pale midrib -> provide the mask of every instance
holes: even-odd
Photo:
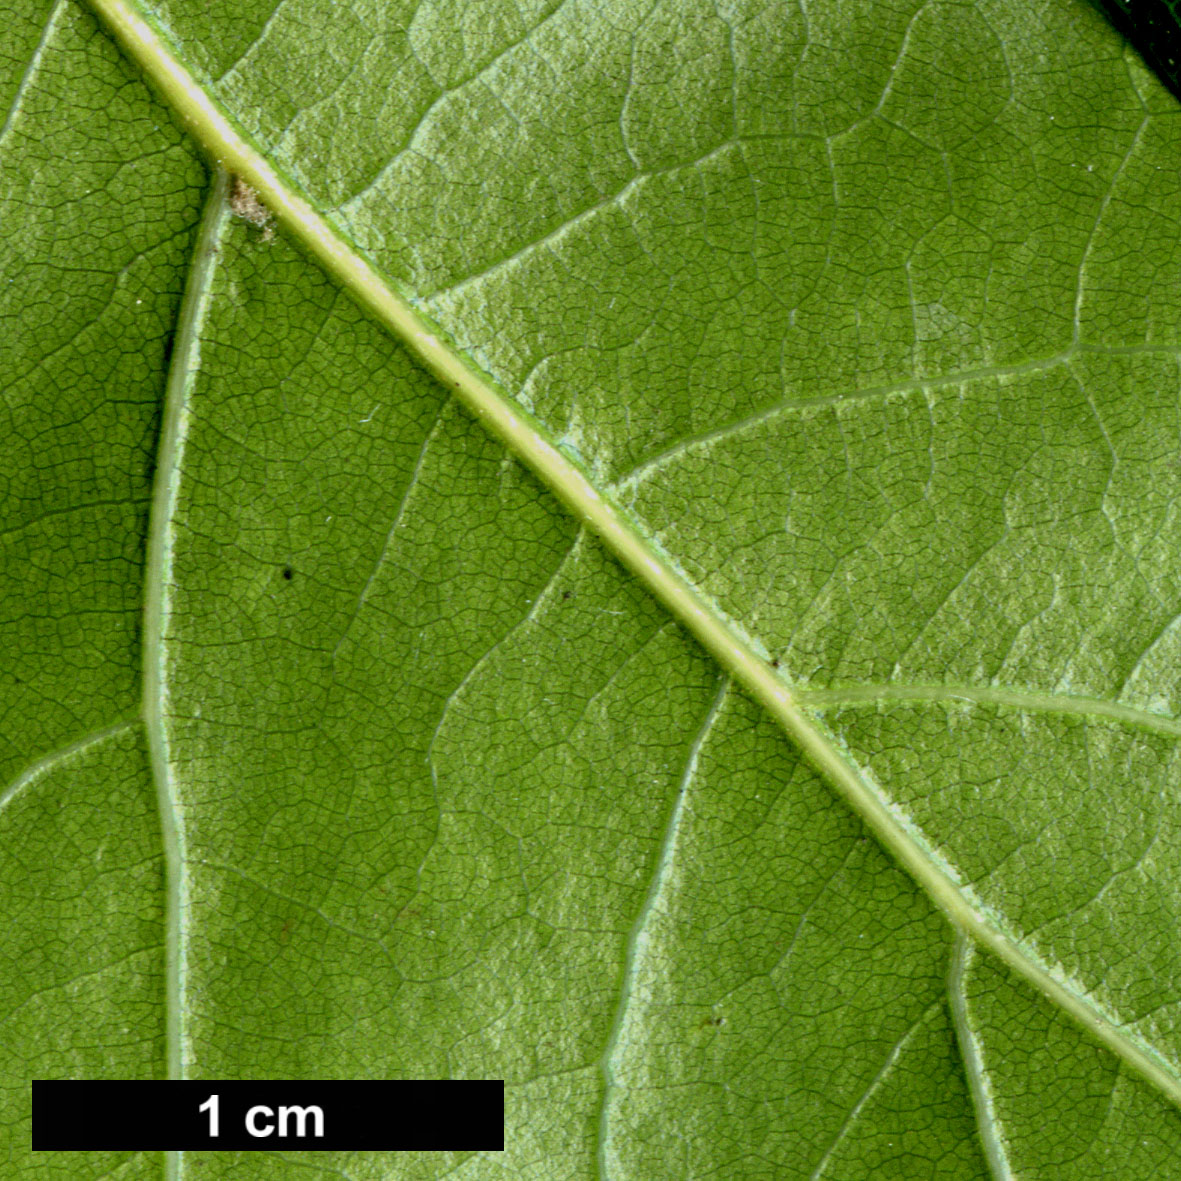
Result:
[[[879,683],[820,690],[796,689],[795,698],[800,705],[819,710],[826,710],[881,704],[915,704],[928,702],[952,705],[958,704],[995,706],[1022,712],[1073,715],[1089,720],[1112,722],[1175,738],[1181,737],[1181,720],[1105,699],[1041,692],[1014,687],[950,684],[914,685]]]
[[[185,1078],[184,1033],[183,1023],[186,1001],[184,926],[187,913],[187,876],[185,872],[185,838],[180,803],[172,775],[166,720],[168,695],[166,637],[172,572],[173,523],[188,419],[189,392],[199,364],[201,330],[207,314],[211,279],[215,270],[219,240],[228,218],[228,176],[218,171],[212,185],[198,233],[186,288],[179,313],[166,387],[148,529],[147,557],[144,575],[143,674],[143,716],[159,810],[164,849],[166,882],[165,987],[167,1078]],[[180,1176],[181,1154],[169,1152],[165,1155],[167,1179],[173,1181]]]
[[[954,878],[810,714],[760,654],[759,645],[694,587],[667,554],[645,537],[631,516],[594,486],[583,469],[553,442],[542,426],[440,337],[440,332],[387,283],[361,254],[269,164],[197,83],[160,35],[127,0],[88,0],[127,51],[181,115],[197,139],[220,165],[249,182],[284,226],[362,306],[393,332],[419,361],[459,397],[472,413],[551,488],[555,495],[609,547],[617,559],[644,584],[734,678],[776,719],[812,764],[868,825],[879,841],[928,893],[958,929],[970,933],[1181,1107],[1181,1078],[1173,1067],[1092,1003],[1060,981],[1034,953],[970,900]]]

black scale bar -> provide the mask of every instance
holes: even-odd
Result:
[[[279,1149],[377,1151],[503,1151],[504,1085],[502,1081],[129,1081],[36,1081],[32,1082],[32,1147],[34,1151],[155,1151],[178,1150],[273,1151]]]

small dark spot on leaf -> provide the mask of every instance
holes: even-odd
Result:
[[[780,667],[780,662],[778,658],[774,658],[770,663],[772,668],[777,669]]]
[[[290,581],[294,578],[294,572],[291,566],[285,566],[282,572],[282,576],[285,580]]]
[[[567,589],[562,592],[562,601],[568,601],[572,596],[573,592]]]

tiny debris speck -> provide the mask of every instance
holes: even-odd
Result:
[[[229,194],[229,202],[232,213],[262,231],[261,241],[269,241],[273,239],[272,216],[270,212],[260,199],[256,191],[240,177],[233,176]]]

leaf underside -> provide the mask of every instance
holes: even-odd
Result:
[[[962,936],[769,716],[516,458],[292,240],[234,218],[198,146],[90,13],[73,3],[6,0],[0,61],[0,504],[0,889],[6,904],[0,979],[0,1158],[14,1176],[468,1178],[1181,1178],[1181,1118],[1167,1095],[1130,1065],[1141,1052],[1181,1079],[1181,784],[1178,281],[1178,107],[1086,3],[726,4],[350,3],[187,0],[146,10],[199,81],[274,166],[591,474],[596,485],[774,667],[967,908],[1106,1025],[1102,1045],[1037,987]],[[30,1155],[29,1078],[168,1076],[199,1077],[504,1077],[508,1107],[504,1155]]]

